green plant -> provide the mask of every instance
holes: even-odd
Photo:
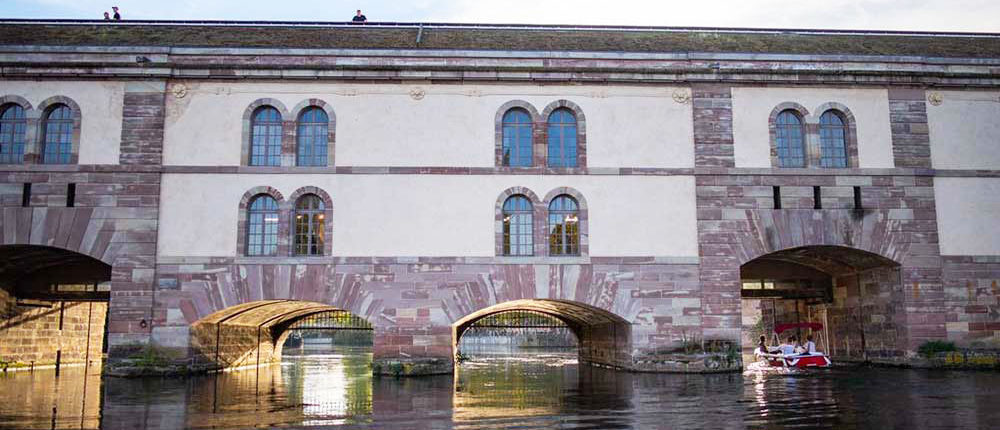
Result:
[[[169,352],[163,348],[154,345],[146,344],[133,351],[128,358],[133,360],[134,364],[140,367],[157,367],[170,365],[173,360],[173,358]]]
[[[931,340],[925,342],[918,347],[918,352],[923,355],[929,358],[941,352],[957,351],[954,342],[935,340]]]

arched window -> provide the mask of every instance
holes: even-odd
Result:
[[[847,136],[847,124],[844,119],[843,114],[835,110],[828,110],[821,115],[820,120],[820,131],[821,153],[820,161],[821,167],[838,168],[844,168],[848,167],[847,146],[846,142]]]
[[[323,255],[325,239],[325,205],[321,198],[314,194],[308,194],[299,198],[296,203],[294,221],[294,254],[299,255]]]
[[[42,123],[42,164],[70,164],[72,155],[73,121],[72,111],[69,106],[62,104],[57,104],[46,110]]]
[[[508,198],[504,203],[502,208],[503,236],[503,255],[518,256],[528,256],[533,255],[533,218],[532,205],[529,199],[522,195],[515,195]]]
[[[778,114],[776,121],[776,144],[779,167],[805,167],[805,152],[803,122],[800,116],[794,110],[785,110]]]
[[[553,199],[549,206],[548,222],[549,250],[550,255],[580,255],[579,207],[577,201],[568,195],[560,195]]]
[[[282,131],[282,118],[278,110],[270,106],[262,106],[253,113],[251,124],[250,166],[280,166]]]
[[[269,195],[259,195],[253,199],[249,206],[247,217],[247,244],[246,255],[251,256],[276,256],[278,241],[279,211],[277,201]]]
[[[551,113],[548,120],[547,165],[550,167],[577,167],[577,123],[576,118],[571,110],[564,108],[560,108]]]
[[[0,107],[0,164],[19,164],[23,163],[27,122],[23,106],[12,103]]]
[[[299,117],[297,127],[297,166],[327,166],[329,117],[324,110],[318,107],[309,107]]]
[[[516,108],[508,111],[504,114],[502,122],[502,131],[503,141],[502,145],[503,157],[503,165],[515,167],[530,167],[532,164],[532,120],[530,114],[523,109]]]

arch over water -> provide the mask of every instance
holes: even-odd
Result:
[[[804,322],[820,322],[824,328],[817,333],[809,329],[780,335],[782,341],[792,334],[815,336],[819,348],[836,359],[852,360],[867,360],[872,357],[891,358],[900,355],[905,348],[905,301],[900,274],[900,263],[876,253],[846,246],[815,245],[789,248],[761,255],[743,264],[740,269],[743,304],[744,348],[756,343],[755,337],[763,333],[773,343],[775,325]]]
[[[453,350],[456,355],[459,341],[465,331],[477,321],[495,314],[518,310],[533,311],[554,317],[565,323],[577,337],[581,362],[615,367],[626,368],[631,365],[630,343],[631,335],[628,321],[606,310],[582,303],[565,300],[541,299],[524,299],[504,302],[478,310],[456,321],[453,325]]]
[[[195,360],[200,366],[212,369],[230,369],[248,366],[256,366],[280,361],[283,344],[287,337],[289,328],[297,322],[312,315],[328,312],[348,312],[342,309],[322,303],[296,300],[260,300],[233,306],[208,315],[192,324],[190,330],[190,341]]]

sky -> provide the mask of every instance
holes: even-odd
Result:
[[[0,0],[0,18],[98,18],[113,5],[119,6],[125,19],[232,20],[270,20],[347,21],[359,7],[370,21],[621,25],[798,28],[941,31],[1000,32],[1000,0],[663,0],[656,1],[622,0],[611,1],[557,0],[328,0],[321,1],[277,0]]]

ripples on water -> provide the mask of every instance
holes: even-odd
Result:
[[[52,371],[20,372],[0,375],[0,429],[53,428],[159,429],[170,428],[324,427],[331,426],[354,429],[532,429],[555,428],[575,429],[802,428],[1000,428],[1000,374],[987,372],[959,372],[847,367],[789,375],[760,373],[703,375],[633,374],[577,365],[573,353],[546,352],[527,357],[484,356],[460,366],[455,375],[403,379],[370,377],[371,350],[351,350],[341,354],[288,356],[283,365],[187,379],[101,379],[96,369],[68,368],[56,379]]]

